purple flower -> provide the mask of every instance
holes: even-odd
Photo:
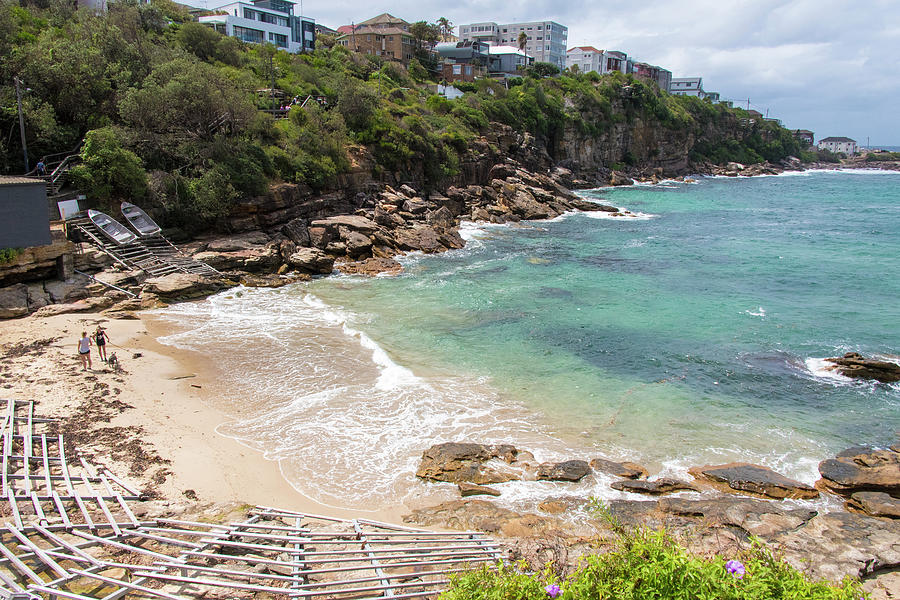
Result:
[[[561,594],[561,589],[559,585],[555,584],[550,584],[545,587],[545,590],[549,598],[555,598]]]
[[[744,565],[740,561],[734,560],[728,560],[725,566],[727,571],[733,575],[736,579],[742,579],[746,572]]]

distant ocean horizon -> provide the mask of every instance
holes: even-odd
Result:
[[[213,357],[220,376],[215,393],[233,404],[237,418],[218,429],[279,461],[287,481],[318,502],[344,507],[416,506],[458,497],[455,485],[424,483],[413,476],[421,453],[434,442],[463,441],[516,444],[542,461],[600,457],[644,463],[654,475],[685,477],[690,466],[737,461],[760,463],[811,485],[818,478],[817,463],[854,444],[892,444],[900,427],[900,386],[850,380],[826,370],[825,358],[853,351],[900,361],[900,285],[896,263],[900,250],[900,173],[862,170],[805,172],[754,178],[698,178],[695,183],[667,182],[584,192],[585,198],[626,208],[639,216],[613,219],[605,213],[572,213],[554,220],[499,226],[465,223],[466,248],[440,255],[407,255],[400,277],[335,276],[277,289],[238,289],[156,313],[177,331],[160,341]],[[605,499],[630,497],[609,487],[612,478],[598,474],[577,484],[514,482],[499,485],[501,504],[523,508],[551,495],[595,496]]]

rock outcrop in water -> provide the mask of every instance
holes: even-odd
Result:
[[[569,460],[557,463],[544,463],[539,466],[536,476],[538,480],[576,482],[580,480],[590,473],[591,469],[588,463],[582,460]]]
[[[648,471],[641,465],[631,462],[617,462],[601,458],[595,458],[590,461],[590,465],[594,470],[610,474],[627,479],[645,479],[648,475]]]
[[[826,367],[827,370],[832,370],[847,377],[879,381],[885,383],[891,383],[900,381],[900,364],[882,360],[868,359],[855,352],[850,352],[839,358],[825,358],[826,361],[835,364],[831,367]]]
[[[749,494],[776,499],[808,499],[818,497],[820,493],[815,488],[788,478],[764,466],[741,462],[713,465],[692,468],[688,471],[697,479],[710,482],[722,491]]]
[[[816,483],[819,487],[848,498],[858,492],[881,492],[900,498],[900,453],[895,449],[877,449],[869,447],[853,447],[838,454],[835,458],[822,461],[819,465],[819,471],[822,478]],[[857,507],[864,507],[864,503],[857,503]]]
[[[416,475],[422,479],[455,483],[472,483],[478,485],[504,482],[519,479],[518,475],[510,470],[503,470],[484,464],[491,459],[500,459],[507,464],[513,464],[518,452],[513,446],[491,446],[474,443],[461,443],[451,442],[434,445],[424,452]]]
[[[614,489],[622,491],[652,495],[659,495],[671,493],[679,491],[699,491],[697,487],[690,483],[682,480],[668,477],[661,477],[653,480],[625,480],[614,482],[610,485]]]

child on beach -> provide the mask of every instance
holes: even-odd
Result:
[[[92,370],[92,364],[90,354],[91,338],[88,336],[86,331],[82,331],[82,336],[78,343],[78,351],[82,365],[82,370]]]
[[[93,341],[97,347],[99,358],[106,363],[107,359],[105,346],[109,338],[105,331],[106,330],[99,325],[93,335]]]

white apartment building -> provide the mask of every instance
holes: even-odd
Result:
[[[198,21],[214,28],[223,34],[237,38],[249,43],[269,43],[293,53],[315,50],[315,20],[293,14],[294,3],[286,0],[255,0],[239,1],[213,6],[213,2],[201,2],[208,5],[201,7],[217,12],[213,15],[199,17]]]
[[[858,152],[857,142],[851,138],[845,137],[827,137],[819,141],[817,146],[820,150],[825,149],[837,153],[844,153],[848,155],[852,155]]]
[[[491,45],[505,45],[519,47],[519,34],[524,33],[526,37],[525,53],[533,57],[535,61],[552,63],[562,70],[566,68],[566,61],[568,28],[558,23],[551,21],[500,24],[493,22],[485,22],[460,25],[458,29],[460,41],[466,41],[477,40],[486,42]]]
[[[579,72],[584,73],[593,71],[599,74],[603,74],[603,51],[599,50],[592,46],[579,46],[567,50],[566,67],[570,68],[574,66],[578,67]]]
[[[627,72],[628,59],[626,53],[618,51],[599,50],[592,46],[579,46],[568,50],[567,55],[566,66],[578,65],[580,71],[585,73],[592,71],[602,74],[618,71],[623,73]]]
[[[688,78],[672,78],[670,84],[669,93],[673,95],[683,95],[694,96],[705,99],[706,95],[702,87],[702,77],[690,77]]]

